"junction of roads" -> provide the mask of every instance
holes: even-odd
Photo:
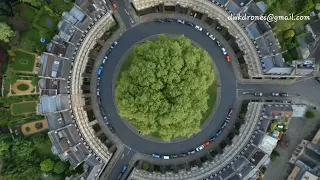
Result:
[[[260,10],[253,0],[196,0],[192,1],[186,0],[131,0],[103,1],[97,0],[89,1],[83,0],[75,2],[75,7],[68,13],[64,15],[65,33],[62,28],[53,41],[56,45],[65,49],[63,54],[50,51],[44,54],[47,64],[51,61],[59,61],[62,65],[57,77],[52,77],[52,73],[42,74],[43,80],[41,89],[54,89],[54,84],[58,83],[57,93],[52,96],[52,91],[48,91],[40,97],[39,111],[47,116],[50,131],[49,135],[53,143],[54,151],[61,159],[68,160],[72,165],[77,166],[83,163],[87,169],[85,179],[105,179],[109,180],[122,179],[142,180],[171,179],[248,179],[252,177],[261,164],[258,163],[268,156],[259,149],[259,144],[265,132],[261,126],[261,115],[264,110],[265,103],[295,104],[305,104],[313,108],[320,108],[319,83],[315,80],[313,75],[301,77],[295,77],[276,75],[264,75],[261,63],[261,52],[256,44],[256,40],[249,35],[244,23],[226,20],[230,14],[241,14],[251,8],[252,12]],[[218,75],[218,102],[207,123],[203,125],[201,132],[188,139],[169,143],[160,142],[142,136],[120,117],[114,101],[114,93],[116,85],[116,79],[122,62],[135,46],[159,34],[183,35],[207,51],[214,61],[214,66]],[[218,147],[220,142],[228,137],[237,120],[243,101],[251,101],[248,106],[244,124],[240,127],[240,133],[231,139],[231,143],[218,155],[211,152]],[[226,117],[230,108],[234,111],[228,124],[209,146],[194,154],[176,158],[164,159],[151,157],[154,153],[162,155],[177,155],[195,150],[198,146],[215,136],[225,122]],[[119,28],[107,39],[100,38],[113,22],[117,22]],[[217,39],[213,40],[204,33],[187,24],[176,23],[178,19],[200,26]],[[243,78],[238,59],[245,61],[249,78]],[[225,55],[220,51],[223,46],[230,56],[231,62],[226,61]],[[271,96],[273,92],[287,93],[288,96]],[[241,160],[247,162],[240,167],[233,167]],[[97,51],[92,51],[97,43],[103,47]],[[274,36],[270,30],[264,36]],[[147,163],[149,167],[147,172],[143,166]],[[257,137],[261,137],[260,141],[255,144]],[[45,71],[51,71],[48,64]],[[263,93],[259,97],[254,93]],[[222,46],[216,45],[218,40]],[[63,90],[67,86],[68,91]]]

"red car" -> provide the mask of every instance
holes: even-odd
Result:
[[[231,62],[230,56],[228,55],[225,56],[227,61],[230,62]]]
[[[118,9],[118,7],[115,2],[114,0],[112,2],[112,4],[114,9]]]
[[[210,145],[210,142],[208,141],[207,140],[204,144],[206,147]]]

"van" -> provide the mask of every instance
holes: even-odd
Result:
[[[162,159],[166,159],[166,160],[170,159],[170,157],[166,155],[162,157],[164,158]]]

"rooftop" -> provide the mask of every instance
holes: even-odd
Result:
[[[259,148],[267,154],[270,155],[273,150],[276,146],[278,141],[277,139],[267,135],[265,135],[261,143],[259,144]]]
[[[71,62],[67,60],[59,58],[60,57],[53,56],[45,53],[41,55],[41,66],[38,74],[39,74],[40,77],[57,78],[67,79],[69,75],[71,67]]]
[[[54,112],[66,110],[70,108],[68,95],[58,95],[56,96],[41,96],[40,98],[40,102],[38,105],[38,109],[39,113],[44,114],[54,113]]]

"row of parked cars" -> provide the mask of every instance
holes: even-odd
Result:
[[[189,151],[184,153],[169,155],[161,155],[154,153],[151,155],[155,158],[161,159],[160,158],[167,160],[170,159],[174,159],[180,157],[184,157],[188,155],[192,155],[202,150],[206,147],[207,147],[218,137],[222,134],[222,131],[227,125],[230,121],[232,114],[233,110],[230,108],[228,112],[227,116],[224,123],[219,130],[213,137],[206,141],[195,149]]]
[[[98,101],[101,105],[100,88],[101,76],[103,72],[104,68],[104,66],[103,66],[106,62],[108,58],[108,56],[118,43],[117,42],[116,40],[115,42],[113,42],[109,50],[104,58],[103,57],[102,63],[98,70],[97,75],[98,76],[97,79],[97,87],[96,92],[98,99]],[[111,125],[104,110],[105,109],[101,109],[101,111],[100,111],[103,117],[103,119],[106,124],[112,133],[115,133],[115,131],[113,127]]]
[[[287,93],[282,93],[275,92],[271,93],[271,96],[277,97],[282,96],[283,97],[287,97],[290,95]],[[254,96],[263,96],[263,93],[256,92],[255,94],[254,92]]]
[[[212,34],[205,29],[198,25],[195,25],[194,23],[186,21],[179,19],[173,19],[167,18],[165,19],[157,19],[154,21],[159,23],[168,22],[176,22],[180,24],[184,24],[195,28],[197,30],[202,32],[206,35],[212,40],[215,41],[218,46],[221,47],[221,50],[225,57],[228,62],[232,61],[231,60],[230,57],[227,52],[225,48],[223,47],[222,47],[221,43],[217,40],[216,39]]]

